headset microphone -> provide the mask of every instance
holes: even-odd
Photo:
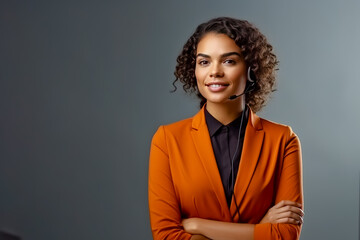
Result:
[[[249,90],[245,91],[241,94],[237,95],[233,95],[228,98],[231,100],[233,100],[251,91],[252,90],[248,91]]]
[[[236,207],[236,211],[233,216],[232,214],[233,221],[237,213],[238,215],[240,220],[240,202],[238,206],[238,204],[234,191],[235,184],[234,173],[234,162],[237,151],[238,153],[239,148],[241,133],[241,131],[245,115],[248,115],[245,112],[249,111],[247,106],[244,107],[246,108],[242,111],[241,116],[237,143],[235,152],[231,159],[231,178],[232,178],[230,190],[234,199],[234,202]],[[251,70],[249,66],[247,74],[248,80],[244,92],[238,95],[233,95],[228,98],[231,100],[235,99],[245,94],[254,90],[255,82],[254,78],[251,77]]]
[[[251,74],[251,70],[249,66],[247,74],[248,80],[250,82],[249,86],[248,83],[244,91],[244,92],[238,95],[233,95],[228,98],[228,99],[233,100],[241,96],[254,90],[255,82],[256,81],[252,79]]]

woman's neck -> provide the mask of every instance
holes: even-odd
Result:
[[[230,102],[225,103],[227,104],[221,103],[206,103],[206,108],[209,113],[216,119],[224,125],[226,125],[230,123],[240,116],[242,112],[245,108],[245,101],[240,101],[243,99],[241,99]]]

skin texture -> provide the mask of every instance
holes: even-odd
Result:
[[[247,79],[247,66],[241,54],[240,48],[236,45],[234,41],[224,34],[207,33],[198,44],[196,61],[195,74],[197,81],[197,85],[200,92],[207,100],[207,109],[211,115],[225,125],[231,122],[239,116],[244,108],[245,100],[245,96],[244,95],[233,100],[228,100],[229,96],[239,94],[244,91]],[[209,85],[212,83],[220,83],[226,85],[225,89],[217,92],[211,91]]]
[[[191,240],[205,240],[210,239],[202,235],[192,235]]]
[[[247,240],[253,239],[254,224],[243,224],[224,222],[210,220],[204,219],[193,219],[188,221],[192,223],[185,223],[184,227],[186,231],[190,231],[190,233],[200,234],[204,235],[210,239],[217,240],[222,240],[243,239]],[[191,225],[192,229],[186,230],[188,226],[189,229]]]
[[[301,204],[295,202],[289,201],[281,201],[273,207],[269,209],[267,213],[260,222],[261,223],[285,223],[298,224],[302,224],[303,222],[304,211],[301,208]]]

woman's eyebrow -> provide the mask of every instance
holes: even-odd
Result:
[[[236,55],[240,57],[242,57],[240,53],[236,52],[227,52],[229,53],[225,53],[221,55],[221,58],[227,57],[232,55]],[[198,53],[196,57],[196,58],[198,57],[211,58],[209,55],[201,53]]]
[[[197,54],[196,58],[200,57],[209,58],[210,58],[210,56],[202,53],[198,53],[200,54]]]
[[[228,52],[230,53],[225,53],[220,56],[223,57],[227,57],[232,55],[236,55],[240,57],[242,57],[240,53],[236,52]]]

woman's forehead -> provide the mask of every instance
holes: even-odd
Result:
[[[235,43],[235,41],[226,35],[225,34],[213,33],[208,33],[202,37],[197,46],[197,54],[202,53],[202,54],[211,55],[220,55],[229,52],[236,52],[240,54],[241,54],[241,50],[239,46]]]

